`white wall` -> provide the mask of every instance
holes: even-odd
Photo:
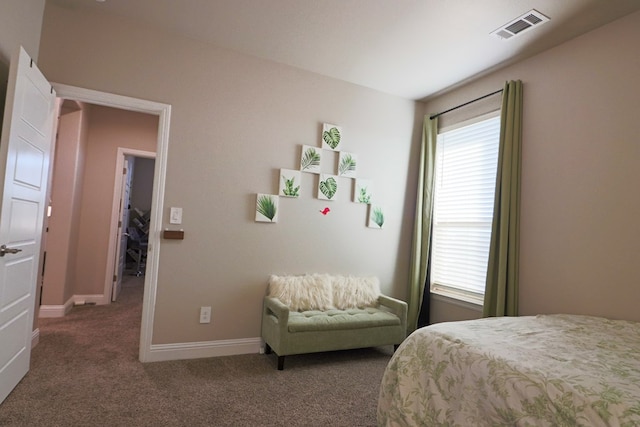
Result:
[[[638,187],[640,180],[640,85],[638,81],[640,74],[640,11],[428,102],[426,113],[437,112],[501,88],[505,80],[520,79],[524,82],[524,99],[520,283],[520,314],[529,314],[562,312],[596,315],[640,321],[638,298],[640,294],[640,230],[640,202]],[[433,321],[452,320],[447,314],[452,311],[441,301],[432,302]],[[475,314],[467,312],[457,314],[463,318]]]
[[[225,50],[116,18],[46,6],[41,47],[41,68],[52,81],[171,104],[172,111],[163,227],[168,224],[168,206],[183,207],[184,241],[162,241],[153,340],[155,344],[210,341],[259,337],[261,306],[269,274],[316,272],[379,275],[385,292],[404,299],[406,292],[410,237],[414,201],[416,165],[411,162],[416,153],[421,109],[417,103],[304,71]],[[317,177],[304,174],[302,198],[280,200],[280,221],[274,225],[254,222],[256,193],[277,193],[280,168],[298,169],[301,144],[320,146],[320,128],[324,121],[344,126],[344,148],[358,154],[360,176],[374,180],[379,201],[386,205],[388,219],[383,231],[366,228],[366,207],[351,202],[351,182],[335,202],[324,202],[316,199]],[[212,305],[212,324],[198,324],[199,306]],[[325,217],[318,212],[328,205],[332,212]]]

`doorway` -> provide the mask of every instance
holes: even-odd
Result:
[[[111,223],[110,228],[115,231],[112,235],[114,246],[113,252],[108,253],[107,265],[112,266],[113,276],[105,278],[105,294],[110,295],[112,302],[117,300],[125,276],[134,275],[138,277],[144,276],[146,271],[146,261],[148,249],[148,238],[150,227],[150,217],[156,153],[119,147],[117,151],[116,172]]]
[[[67,99],[119,109],[151,114],[158,117],[158,127],[151,207],[149,218],[150,227],[149,232],[145,275],[139,353],[139,361],[144,362],[150,361],[152,352],[152,334],[157,286],[157,278],[159,262],[160,236],[162,228],[164,192],[166,176],[168,146],[169,142],[169,127],[171,111],[170,105],[75,87],[61,84],[53,83],[53,87],[60,98]]]
[[[68,108],[69,100],[62,103],[53,162],[50,207],[45,248],[47,261],[45,267],[42,294],[42,301],[45,317],[53,306],[66,314],[73,304],[108,304],[117,296],[125,269],[114,268],[114,260],[121,245],[112,245],[112,239],[124,241],[123,262],[127,256],[127,231],[130,226],[128,217],[134,175],[138,175],[136,182],[136,200],[143,203],[136,207],[145,211],[144,219],[132,215],[132,220],[139,223],[143,219],[148,226],[153,184],[153,168],[144,176],[134,171],[136,157],[155,158],[158,116],[80,102],[73,103],[75,108]],[[148,227],[140,227],[146,249]],[[144,264],[138,263],[141,271]],[[126,195],[126,206],[122,200]],[[142,247],[140,236],[138,247]]]

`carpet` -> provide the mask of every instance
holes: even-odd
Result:
[[[0,426],[358,426],[375,426],[377,400],[381,378],[392,353],[392,347],[385,347],[311,354],[287,357],[285,371],[276,371],[276,355],[253,354],[141,364],[138,360],[138,354],[143,286],[143,279],[131,276],[123,284],[123,290],[117,302],[102,306],[75,306],[65,318],[39,319],[40,343],[32,350],[31,370],[0,406]]]

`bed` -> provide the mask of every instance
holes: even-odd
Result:
[[[534,316],[492,318],[436,324],[417,330],[406,339],[390,360],[382,380],[377,410],[378,424],[384,426],[640,426],[640,323],[576,315],[540,315]]]

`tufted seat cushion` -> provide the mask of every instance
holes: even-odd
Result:
[[[278,370],[283,370],[285,356],[308,353],[342,350],[400,344],[406,336],[407,326],[407,303],[380,293],[380,284],[377,277],[336,276],[327,274],[307,274],[296,276],[270,276],[268,291],[263,300],[262,329],[261,336],[265,344],[265,354],[276,352],[278,359]]]
[[[324,311],[318,311],[314,310],[299,312],[290,312],[289,316],[288,331],[292,333],[297,332],[319,331],[338,330],[400,325],[400,321],[399,317],[386,311],[372,307],[368,307],[360,309],[356,308],[343,310],[331,309]]]

